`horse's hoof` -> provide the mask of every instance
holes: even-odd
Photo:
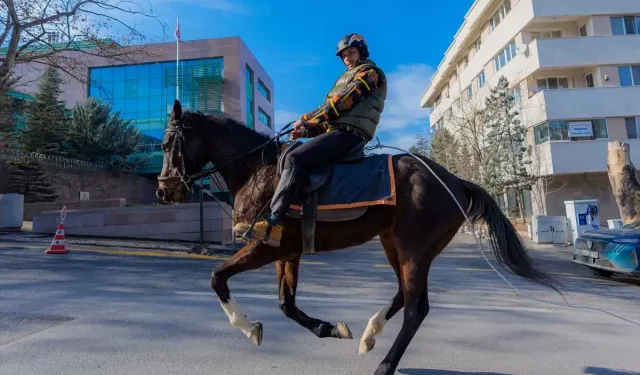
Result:
[[[337,332],[339,336],[339,338],[344,339],[353,339],[352,333],[351,332],[347,325],[343,322],[338,322],[336,325]]]
[[[261,322],[257,321],[252,323],[252,327],[250,337],[249,337],[253,343],[259,346],[261,345],[263,336],[263,326]]]
[[[360,355],[365,354],[372,350],[374,348],[376,341],[375,337],[370,337],[365,339],[363,338],[360,343],[359,349],[359,353]]]

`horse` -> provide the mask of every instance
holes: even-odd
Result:
[[[390,375],[394,373],[405,351],[429,312],[428,275],[431,264],[455,236],[465,219],[464,215],[439,181],[412,155],[388,155],[395,192],[395,204],[371,204],[361,216],[349,220],[335,221],[321,221],[317,222],[315,244],[317,252],[339,250],[363,244],[378,236],[389,263],[395,272],[398,288],[394,298],[370,318],[359,343],[359,354],[365,354],[374,348],[375,338],[394,315],[404,308],[404,321],[392,346],[373,374]],[[167,203],[178,203],[184,201],[195,179],[213,172],[204,169],[210,162],[225,181],[234,203],[234,221],[251,223],[270,202],[278,179],[278,160],[284,146],[272,138],[252,130],[242,123],[222,114],[207,115],[197,112],[183,112],[180,102],[175,100],[161,145],[164,155],[162,171],[158,177],[157,197]],[[279,247],[272,247],[260,241],[248,239],[242,248],[212,272],[210,284],[232,326],[239,328],[255,345],[261,345],[263,326],[260,321],[251,322],[229,290],[228,280],[239,273],[260,268],[274,262],[279,290],[278,302],[283,314],[320,338],[353,339],[352,333],[344,322],[327,322],[307,315],[295,305],[299,264],[302,252],[301,218],[288,216],[284,220],[284,233]],[[457,177],[442,166],[426,157],[421,157],[448,187],[460,204],[473,224],[483,221],[488,228],[491,248],[501,266],[526,279],[552,287],[550,276],[536,269],[524,248],[517,232],[490,194],[480,186]]]

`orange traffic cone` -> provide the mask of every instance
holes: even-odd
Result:
[[[66,246],[66,243],[64,229],[64,223],[59,223],[56,233],[52,242],[49,248],[45,252],[45,254],[65,254],[69,252]]]

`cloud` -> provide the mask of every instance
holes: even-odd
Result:
[[[252,15],[252,10],[248,6],[241,4],[237,1],[227,0],[161,0],[157,3],[180,3],[187,4],[190,6],[195,5],[203,7],[209,9],[229,13],[241,15]]]
[[[431,110],[420,108],[420,99],[424,91],[427,87],[430,81],[434,71],[431,67],[425,64],[414,64],[410,65],[398,65],[395,70],[386,74],[388,82],[388,92],[384,110],[380,122],[380,130],[387,130],[404,129],[411,125],[418,125],[427,126],[430,112]]]

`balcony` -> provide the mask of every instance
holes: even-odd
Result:
[[[581,16],[595,14],[636,14],[639,10],[638,0],[616,0],[612,1],[600,0],[533,0],[533,9],[536,17],[558,17]]]
[[[607,87],[549,90],[540,91],[523,103],[522,118],[525,125],[530,126],[551,119],[579,119],[602,118],[636,116],[640,115],[640,86],[633,87]]]
[[[640,59],[640,35],[626,35],[622,36],[600,36],[539,39],[535,40],[529,44],[530,56],[536,58],[539,69],[612,65],[637,63]]]
[[[607,162],[608,144],[609,140],[597,140],[593,141],[564,141],[547,143],[535,146],[539,159],[533,162],[539,162],[543,165],[539,170],[541,175],[586,173],[603,172],[607,172]],[[631,159],[634,165],[640,165],[640,139],[631,139],[623,141],[630,145]]]

